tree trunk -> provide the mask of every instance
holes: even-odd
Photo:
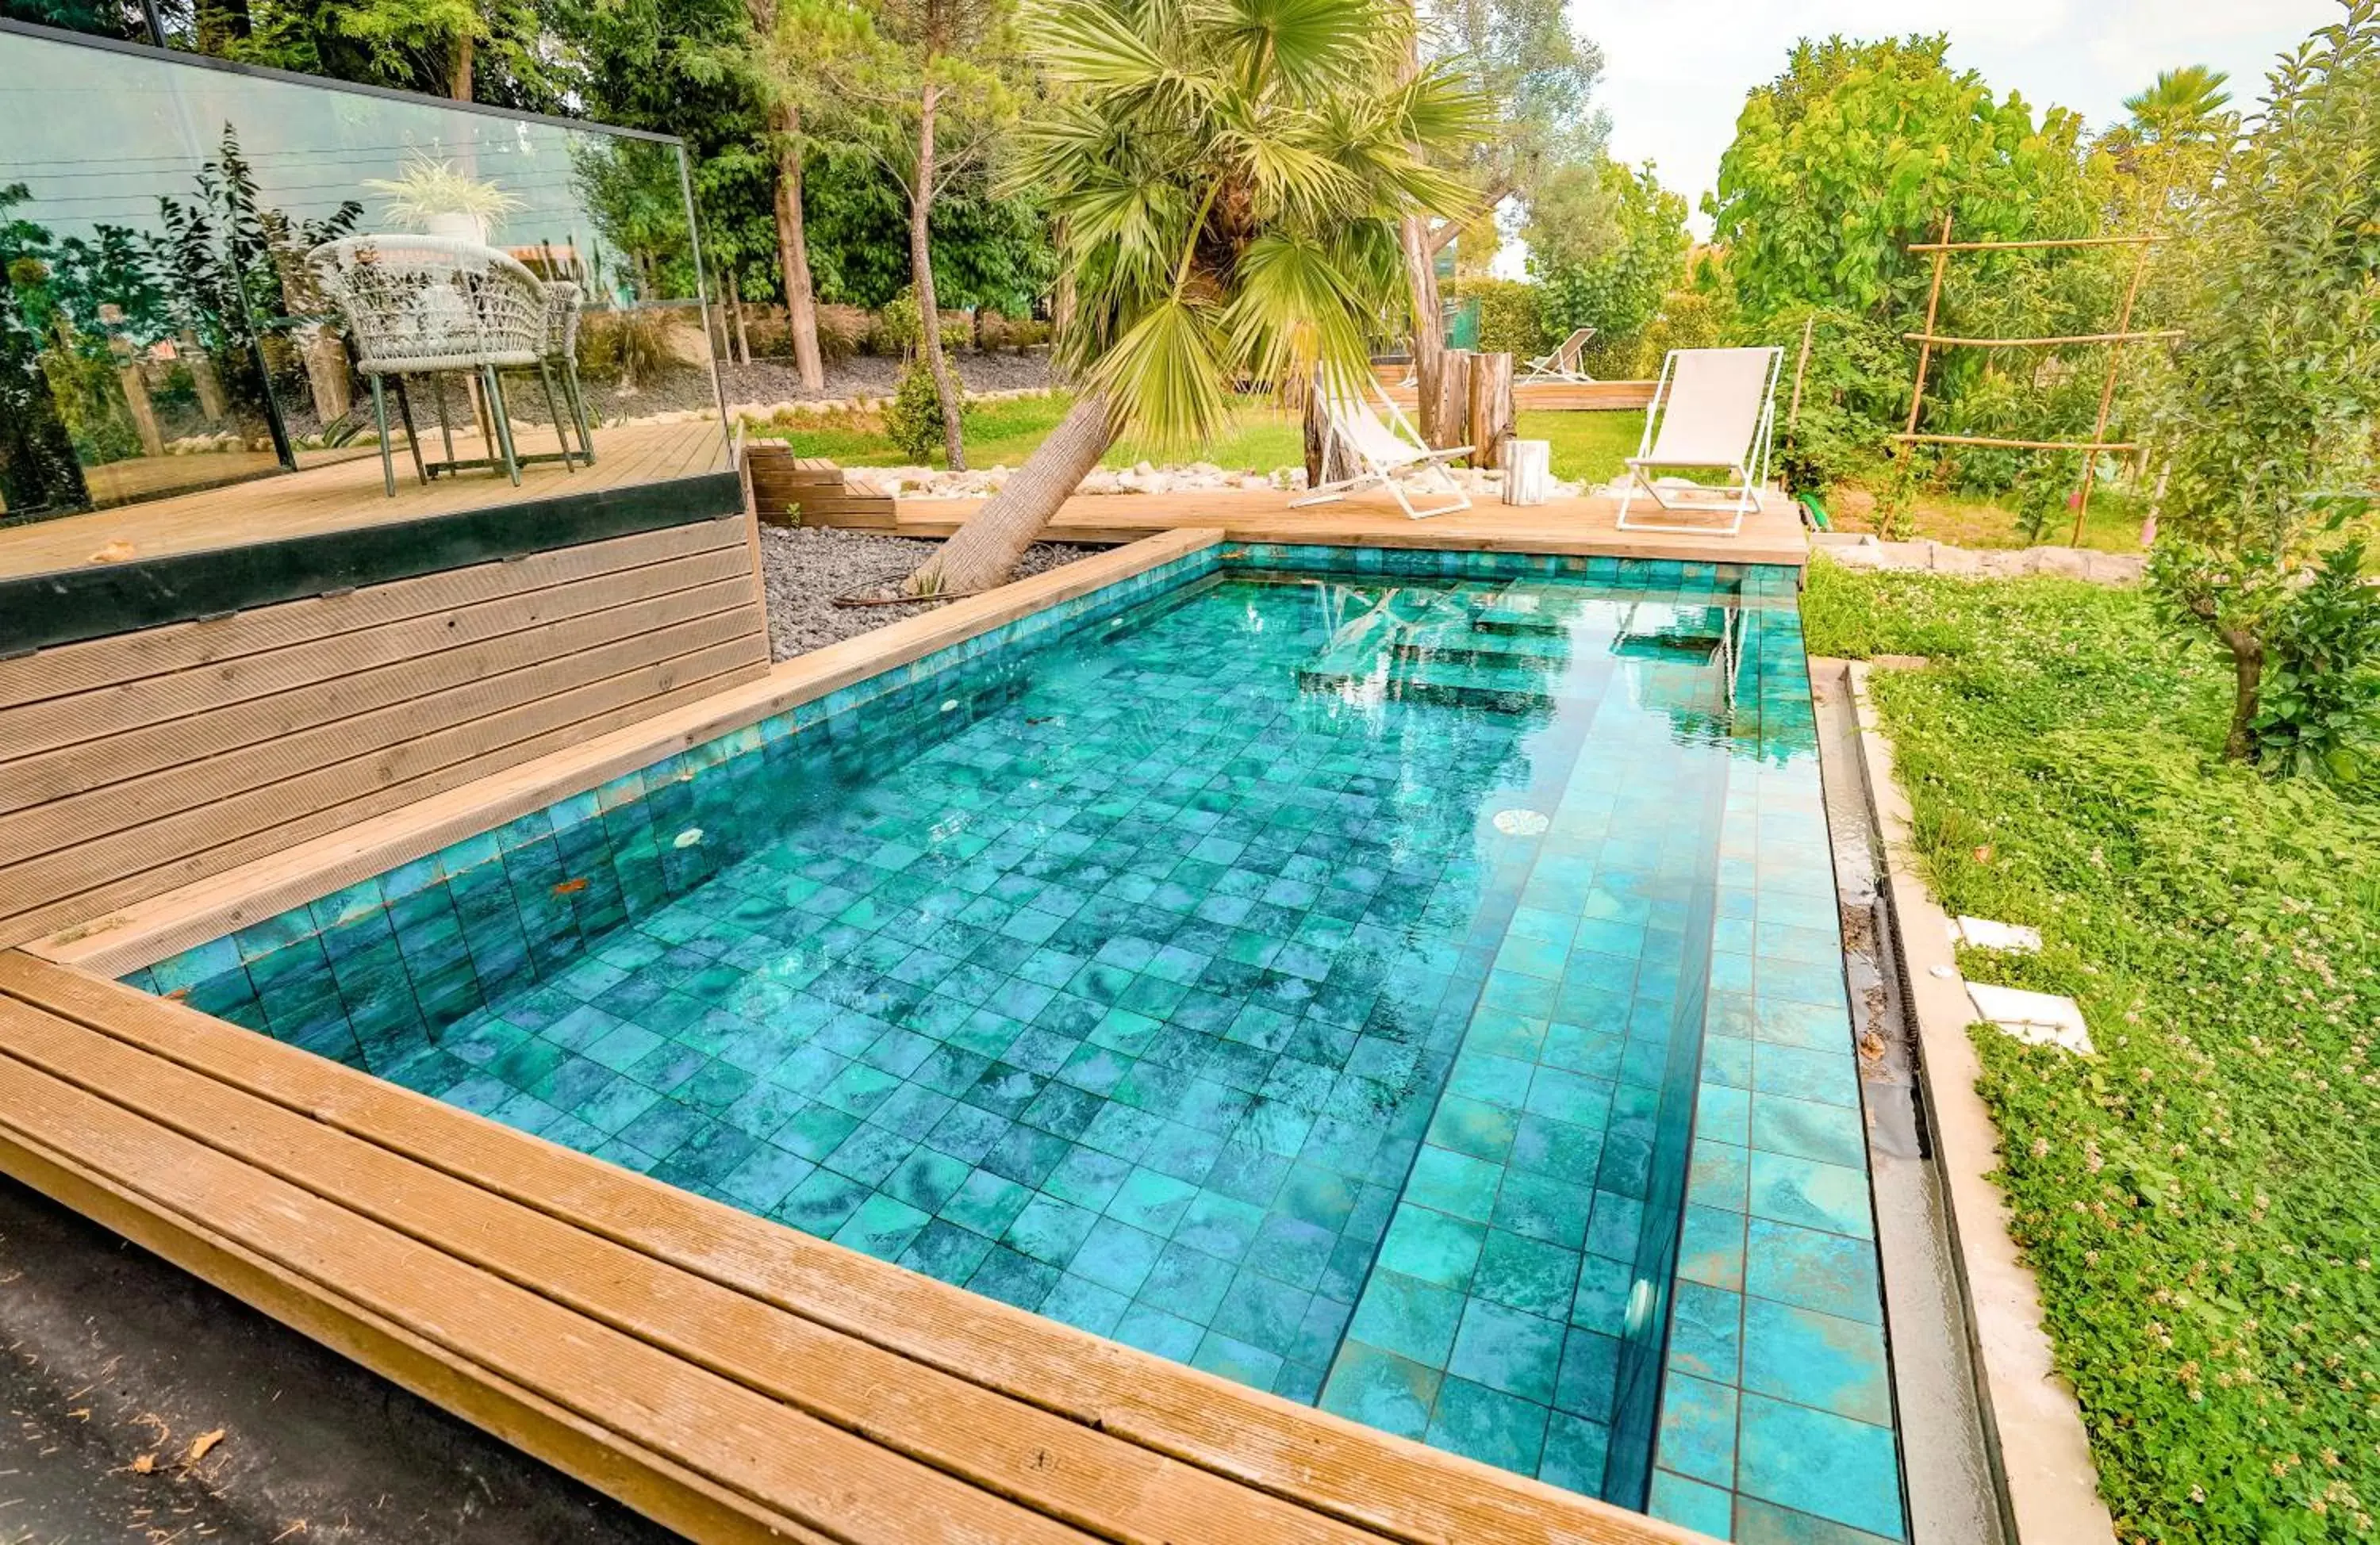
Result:
[[[776,219],[782,283],[786,301],[789,335],[798,377],[805,392],[822,392],[824,388],[822,360],[817,335],[817,310],[806,243],[803,206],[803,158],[798,111],[791,103],[779,103],[771,108],[771,127],[777,139]]]
[[[1439,420],[1440,375],[1444,355],[1443,325],[1434,257],[1426,223],[1419,215],[1407,215],[1399,223],[1413,320],[1412,356],[1419,405],[1417,427],[1425,441],[1434,445],[1444,443]]]
[[[1304,456],[1307,489],[1317,489],[1325,483],[1353,477],[1357,470],[1345,445],[1327,433],[1324,393],[1312,380],[1305,384],[1303,421]]]
[[[1469,356],[1465,440],[1475,447],[1469,461],[1475,468],[1505,468],[1508,451],[1517,432],[1512,380],[1513,356],[1509,353],[1479,353]]]
[[[2225,630],[2219,635],[2232,653],[2235,671],[2235,701],[2224,754],[2231,761],[2250,761],[2252,751],[2251,727],[2259,711],[2264,649],[2261,640],[2241,630]]]
[[[1423,440],[1433,448],[1447,449],[1471,442],[1465,432],[1468,420],[1469,385],[1474,356],[1464,351],[1447,351],[1439,357],[1438,387],[1435,394],[1424,394],[1416,401]]]
[[[1109,449],[1114,439],[1104,397],[1094,392],[1078,397],[1062,420],[1001,489],[905,582],[906,592],[919,595],[968,593],[1005,582],[1021,557]]]
[[[451,59],[448,87],[450,99],[468,103],[473,100],[474,38],[468,29],[458,35]]]
[[[940,316],[933,283],[929,229],[933,192],[936,110],[940,88],[929,77],[921,92],[917,172],[912,190],[909,239],[915,293],[918,307],[922,349],[936,389],[942,419],[946,464],[951,470],[965,470],[965,464],[957,387],[952,369],[942,351]],[[929,54],[926,66],[930,72],[933,61]]]
[[[735,270],[729,266],[723,275],[729,312],[733,321],[737,363],[748,367],[751,362],[745,308],[740,296],[740,288]]]

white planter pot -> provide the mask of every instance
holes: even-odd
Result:
[[[463,212],[447,212],[431,216],[425,223],[427,235],[446,238],[467,241],[484,247],[490,244],[488,223],[483,217]]]

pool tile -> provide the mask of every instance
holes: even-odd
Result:
[[[1872,1203],[1864,1170],[1755,1150],[1750,1158],[1750,1211],[1754,1217],[1870,1239],[1874,1232]]]
[[[1892,1416],[1888,1366],[1882,1331],[1874,1324],[1802,1310],[1759,1298],[1743,1303],[1743,1388],[1878,1425],[1888,1425]]]
[[[1382,1268],[1457,1292],[1467,1290],[1485,1240],[1486,1227],[1430,1209],[1407,1203],[1399,1205],[1381,1245],[1378,1260]]]
[[[1441,1384],[1426,1440],[1433,1445],[1524,1474],[1535,1474],[1543,1451],[1548,1411],[1546,1406],[1450,1374]]]
[[[1402,1275],[1384,1265],[1375,1270],[1358,1303],[1348,1331],[1351,1338],[1433,1369],[1445,1368],[1467,1302],[1462,1295],[1433,1283]]]
[[[1465,1310],[1447,1368],[1450,1373],[1542,1406],[1552,1405],[1564,1334],[1561,1323],[1475,1298]]]
[[[1691,1479],[1721,1488],[1734,1485],[1739,1394],[1732,1386],[1674,1372],[1663,1383],[1658,1448],[1659,1465]]]
[[[1324,1409],[1403,1437],[1420,1439],[1426,1434],[1444,1374],[1441,1370],[1351,1338],[1333,1363],[1318,1402]]]
[[[1739,1487],[1745,1494],[1892,1539],[1904,1538],[1894,1438],[1889,1429],[1755,1394],[1745,1394],[1742,1406]]]

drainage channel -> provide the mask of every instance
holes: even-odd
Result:
[[[1881,854],[1858,742],[1856,712],[1845,680],[1812,670],[1822,768],[1864,1102],[1892,1370],[1913,1545],[2002,1545],[2007,1536],[1989,1463],[1947,1213],[1925,1122],[1918,1083],[1916,1043],[1888,908],[1880,893]]]

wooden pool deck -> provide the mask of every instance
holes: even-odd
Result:
[[[1291,508],[1295,495],[1281,490],[1231,490],[1076,496],[1069,500],[1049,528],[1052,539],[1118,544],[1180,528],[1216,527],[1233,542],[1298,543],[1536,553],[1804,566],[1810,552],[1797,505],[1772,490],[1733,537],[1712,531],[1680,534],[1620,530],[1617,500],[1600,493],[1525,507],[1507,506],[1484,498],[1468,511],[1423,520],[1409,519],[1385,494],[1370,494],[1303,509]],[[982,505],[981,499],[898,499],[893,522],[833,519],[824,523],[922,537],[946,537]]]
[[[0,954],[0,1168],[405,1386],[698,1540],[979,1541],[1546,1542],[1678,1545],[1702,1537],[1491,1467],[1386,1435],[1047,1321],[683,1191],[88,973],[12,951]]]
[[[292,473],[0,529],[0,580],[108,563],[152,559],[457,513],[552,496],[593,494],[729,469],[726,441],[715,421],[599,428],[593,437],[597,463],[566,469],[557,461],[525,465],[517,489],[499,473],[474,469],[420,485],[414,477],[410,455],[399,451],[396,496],[385,495],[379,455],[369,452]],[[553,431],[516,425],[516,447],[525,453],[552,450]],[[482,454],[476,433],[455,434],[455,455],[468,459]],[[444,454],[434,436],[426,442],[425,453]],[[202,457],[169,458],[200,465]]]

